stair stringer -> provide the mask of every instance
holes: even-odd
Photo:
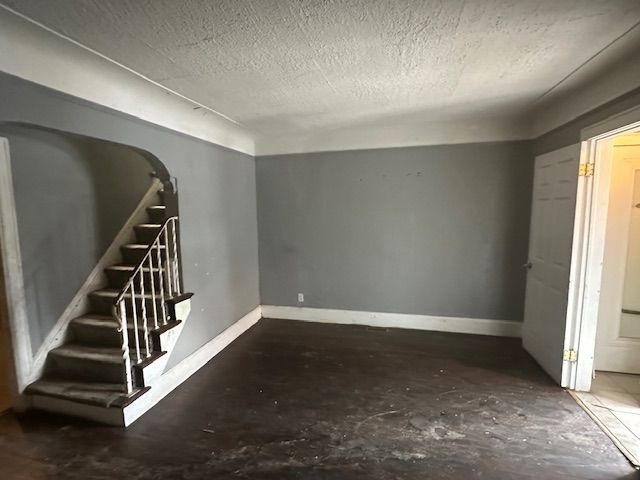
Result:
[[[137,369],[140,371],[138,380],[141,386],[148,387],[152,387],[166,371],[167,365],[177,341],[181,334],[191,310],[191,298],[192,294],[185,294],[179,298],[170,302],[168,306],[171,312],[171,317],[175,320],[175,324],[169,328],[162,328],[157,332],[153,333],[156,350],[166,353],[159,357],[149,364]]]
[[[164,186],[158,178],[153,178],[151,185],[98,262],[53,327],[34,356],[29,374],[27,378],[26,385],[33,382],[42,377],[49,352],[54,349],[59,347],[67,341],[69,325],[72,320],[88,312],[90,308],[88,296],[90,292],[103,287],[106,283],[103,269],[116,262],[120,255],[120,246],[126,243],[130,243],[135,236],[133,228],[136,224],[142,223],[146,217],[147,213],[146,209],[157,202],[157,197]]]
[[[225,330],[212,339],[179,363],[168,370],[154,382],[154,386],[146,393],[122,409],[123,426],[129,426],[152,408],[166,396],[179,386],[233,342],[261,319],[261,307],[257,306]]]
[[[32,407],[88,419],[112,425],[126,425],[150,408],[149,392],[157,383],[161,383],[160,390],[164,391],[175,374],[173,368],[168,378],[163,378],[170,358],[191,310],[191,293],[176,294],[180,290],[178,282],[172,296],[171,287],[159,296],[147,292],[144,297],[137,296],[132,304],[123,303],[123,314],[132,307],[140,313],[148,302],[164,301],[161,318],[157,318],[155,305],[152,318],[161,325],[154,329],[147,316],[142,324],[136,320],[136,315],[123,317],[127,322],[123,333],[114,302],[130,288],[136,275],[140,274],[140,289],[146,275],[153,286],[155,275],[165,276],[159,266],[156,272],[150,260],[145,273],[146,256],[167,225],[173,225],[174,250],[179,258],[179,240],[176,236],[177,215],[167,216],[174,193],[161,190],[162,184],[155,187],[136,210],[140,213],[132,215],[118,238],[114,249],[120,253],[113,256],[105,255],[105,262],[97,267],[104,273],[94,282],[88,282],[90,291],[82,301],[83,308],[70,309],[76,315],[66,322],[65,332],[56,339],[60,346],[48,350],[41,376],[26,388]],[[179,264],[174,265],[176,276],[166,274],[169,280],[178,278]],[[117,336],[128,341],[129,349],[124,349]],[[123,376],[123,369],[131,368],[131,377]],[[158,262],[165,246],[158,244]],[[169,254],[167,246],[164,254],[169,263]],[[159,393],[152,398],[160,398],[166,394]],[[158,206],[153,204],[158,198],[162,201]],[[147,342],[148,347],[142,347],[141,341]],[[131,289],[129,301],[134,298]],[[122,263],[114,263],[118,257]]]
[[[174,372],[165,376],[167,363],[190,314],[192,294],[185,294],[168,305],[176,322],[171,328],[160,329],[159,333],[155,334],[157,344],[164,354],[140,369],[140,375],[139,379],[145,391],[123,407],[94,405],[50,396],[35,394],[30,394],[31,407],[42,410],[90,420],[109,425],[125,427],[147,411],[156,403],[148,398],[148,392],[153,391],[153,387],[160,384],[159,388],[162,392],[154,392],[154,398],[161,398],[168,393],[165,384],[171,383]]]

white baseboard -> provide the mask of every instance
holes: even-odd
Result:
[[[262,317],[267,318],[297,320],[326,323],[368,325],[378,327],[399,328],[498,336],[513,337],[521,337],[522,322],[503,320],[423,315],[361,311],[282,306],[262,305]]]
[[[260,320],[262,307],[258,306],[194,353],[165,373],[157,380],[149,391],[124,409],[124,426],[128,426],[139,418],[172,391],[186,380],[243,333]]]

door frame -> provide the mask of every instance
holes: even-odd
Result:
[[[7,138],[0,137],[0,257],[3,277],[0,286],[4,285],[4,291],[0,295],[4,295],[6,299],[6,310],[11,354],[9,358],[13,373],[14,393],[13,391],[14,407],[22,408],[22,399],[21,394],[28,384],[32,363],[32,347],[28,328],[27,313],[20,247],[11,168],[9,143]]]
[[[578,182],[572,251],[565,337],[565,351],[576,351],[575,360],[572,355],[565,355],[562,373],[562,386],[573,390],[590,391],[593,373],[601,279],[610,188],[610,182],[614,137],[631,131],[640,127],[640,105],[581,130],[581,150],[580,161],[581,169],[593,168],[593,176],[580,176]]]

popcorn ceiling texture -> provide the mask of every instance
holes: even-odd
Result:
[[[220,112],[254,132],[259,137],[292,137],[362,126],[374,128],[403,125],[412,128],[425,124],[496,119],[509,122],[520,118],[543,94],[640,21],[640,3],[636,0],[314,0],[152,0],[0,0],[3,4],[189,98]]]

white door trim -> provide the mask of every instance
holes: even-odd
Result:
[[[566,323],[564,344],[565,350],[572,349],[578,340],[579,331],[574,326],[582,314],[584,290],[584,273],[586,266],[586,258],[587,246],[582,240],[590,218],[591,204],[591,192],[592,182],[588,182],[586,177],[578,177],[572,246]],[[561,386],[568,387],[574,383],[575,370],[569,361],[562,368]],[[583,141],[580,146],[580,164],[587,163],[584,159],[588,158],[587,143]]]
[[[0,137],[0,253],[2,257],[3,271],[12,352],[13,356],[17,392],[20,394],[28,384],[28,379],[32,364],[32,347],[28,328],[24,284],[15,204],[11,169],[9,143],[7,139]]]
[[[628,109],[604,120],[581,130],[581,140],[586,141],[593,141],[614,136],[627,131],[640,121],[640,105]]]
[[[568,310],[565,337],[565,348],[577,351],[577,362],[567,362],[564,368],[562,386],[580,391],[590,391],[593,371],[602,267],[607,216],[612,157],[612,140],[616,136],[640,127],[640,105],[582,130],[581,163],[594,164],[594,173],[592,177],[580,177],[577,195]]]

